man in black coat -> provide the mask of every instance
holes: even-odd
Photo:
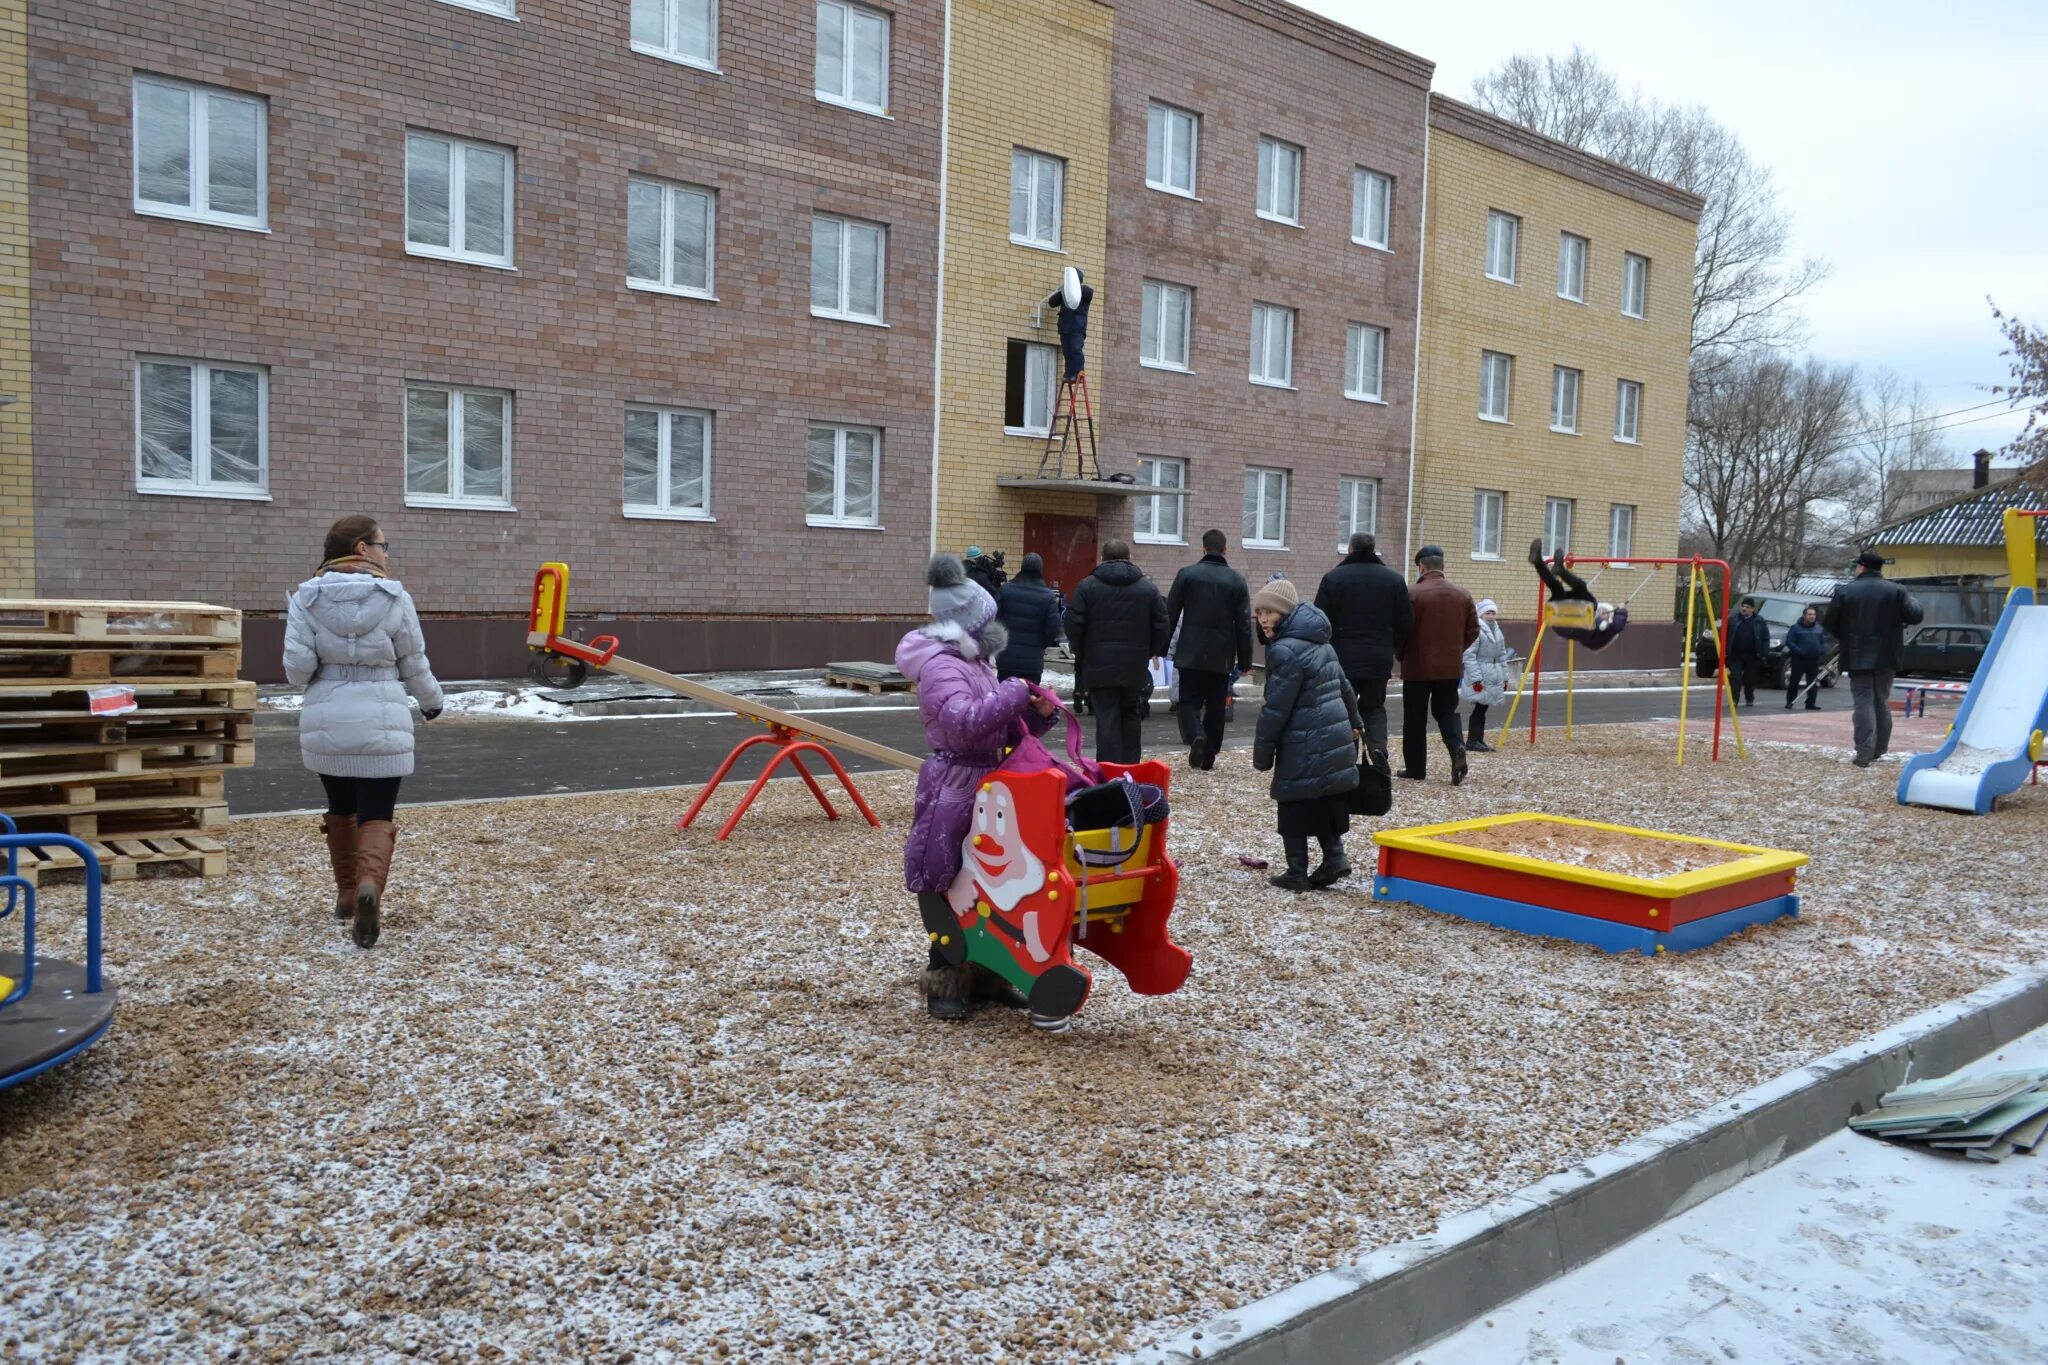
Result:
[[[1064,622],[1069,645],[1075,658],[1077,688],[1088,695],[1096,720],[1096,755],[1097,761],[1136,764],[1141,758],[1141,705],[1151,694],[1150,660],[1165,653],[1170,635],[1165,601],[1155,586],[1129,558],[1129,544],[1114,538],[1103,545],[1103,561],[1070,595]]]
[[[1406,581],[1377,555],[1375,537],[1366,533],[1353,534],[1345,560],[1323,576],[1313,604],[1331,619],[1334,646],[1356,694],[1371,751],[1378,766],[1387,767],[1388,732],[1386,694],[1396,655],[1406,643],[1413,625],[1413,608]]]
[[[1768,625],[1757,615],[1757,602],[1751,598],[1744,598],[1739,605],[1737,617],[1728,627],[1726,662],[1731,704],[1754,706],[1756,686],[1763,672],[1770,645]]]
[[[1892,728],[1889,701],[1894,679],[1902,659],[1903,627],[1923,621],[1923,608],[1906,589],[1883,578],[1884,558],[1868,549],[1857,557],[1857,577],[1837,591],[1824,614],[1823,629],[1839,642],[1841,666],[1850,679],[1854,708],[1853,729],[1856,767],[1868,767],[1887,752]]]
[[[1042,683],[1045,650],[1062,640],[1061,617],[1055,592],[1044,582],[1042,556],[1030,552],[1023,557],[1017,576],[1002,585],[998,597],[998,619],[1006,628],[1009,642],[995,660],[999,678],[1020,677],[1033,684]]]
[[[1177,625],[1179,637],[1172,650],[1179,681],[1179,715],[1182,738],[1190,744],[1190,768],[1212,769],[1224,735],[1231,673],[1251,670],[1253,640],[1249,591],[1244,577],[1225,561],[1226,537],[1219,529],[1210,529],[1202,535],[1203,558],[1177,572],[1165,603],[1170,630]]]

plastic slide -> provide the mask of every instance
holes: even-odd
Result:
[[[1908,759],[1897,792],[1899,803],[1942,807],[1975,814],[1989,813],[1996,799],[2017,789],[2031,772],[2030,744],[2034,735],[2048,726],[2048,606],[2038,604],[2031,588],[2012,592],[1992,640],[1958,711],[1952,729],[1936,751]]]

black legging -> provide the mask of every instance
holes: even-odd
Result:
[[[1554,565],[1539,558],[1535,560],[1535,567],[1549,591],[1551,601],[1572,600],[1591,602],[1596,600],[1586,581],[1575,574],[1564,565],[1561,550]]]
[[[320,780],[327,793],[329,815],[355,818],[359,826],[368,822],[393,820],[400,784],[403,778],[353,778],[320,774]]]

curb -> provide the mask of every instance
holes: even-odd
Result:
[[[1319,1275],[1123,1359],[1123,1365],[1182,1365],[1195,1361],[1223,1361],[1235,1365],[1372,1365],[1408,1356],[1473,1319],[1575,1268],[1833,1133],[1851,1116],[1874,1106],[1878,1095],[1915,1077],[1941,1076],[2048,1023],[2048,968],[2034,968],[1943,1005],[1481,1207],[1443,1220],[1433,1234],[1371,1252],[1352,1265]]]

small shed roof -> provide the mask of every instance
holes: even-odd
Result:
[[[1904,546],[1999,547],[2004,544],[2003,514],[2007,509],[2048,510],[2048,491],[2016,476],[1875,528],[1862,538],[1871,547]],[[2036,519],[2037,536],[2048,541],[2048,518]]]

